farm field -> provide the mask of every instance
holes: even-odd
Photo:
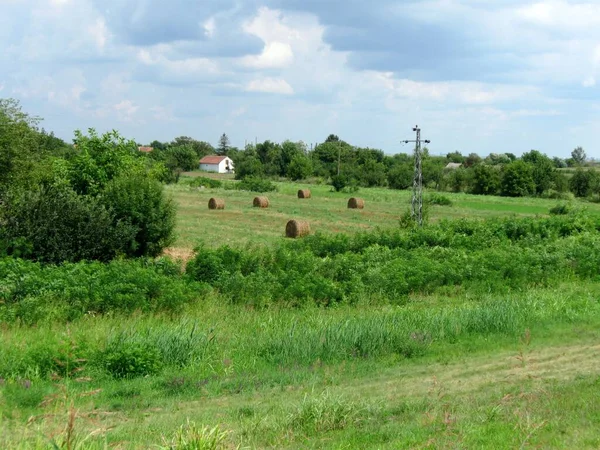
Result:
[[[0,375],[0,448],[66,449],[425,448],[598,448],[600,415],[600,304],[599,205],[574,201],[586,214],[551,216],[547,212],[562,201],[445,194],[454,205],[431,207],[432,224],[421,230],[399,230],[399,218],[409,205],[410,192],[362,188],[357,194],[333,193],[327,185],[308,185],[314,197],[303,201],[295,197],[302,184],[278,183],[278,193],[268,193],[273,208],[252,209],[253,193],[234,190],[193,188],[184,184],[166,187],[178,204],[178,241],[166,254],[191,260],[184,275],[179,265],[162,259],[43,267],[27,261],[0,260]],[[303,240],[283,239],[284,224],[291,218],[308,220],[319,235]],[[365,210],[347,210],[346,200],[353,195],[366,199]],[[208,211],[210,197],[225,198],[226,210]],[[192,248],[202,242],[205,248],[193,259]],[[472,219],[439,225],[441,219]]]
[[[177,241],[173,247],[188,251],[203,241],[207,246],[257,244],[269,244],[277,241],[284,236],[286,221],[293,219],[302,219],[310,222],[312,232],[327,233],[352,233],[380,228],[384,229],[397,228],[400,216],[410,208],[411,191],[401,191],[382,188],[363,188],[355,193],[332,192],[331,186],[295,183],[276,183],[279,191],[260,194],[244,191],[217,189],[200,189],[187,186],[184,181],[181,185],[167,186],[178,206]],[[431,208],[431,222],[445,218],[485,218],[515,215],[522,216],[547,215],[550,208],[566,201],[534,198],[515,198],[443,193],[453,201],[453,206],[435,206]],[[220,197],[226,200],[225,211],[212,211],[207,208],[210,197]],[[252,199],[259,195],[267,195],[272,205],[267,209],[252,208]],[[349,210],[346,203],[350,197],[361,197],[367,202],[364,210]],[[600,215],[600,204],[572,201],[588,210],[590,214]],[[309,187],[313,197],[309,199],[297,199],[297,190]],[[211,174],[213,178],[230,180],[232,176]]]

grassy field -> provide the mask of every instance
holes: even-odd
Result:
[[[294,183],[277,183],[278,191],[265,194],[271,202],[271,207],[267,209],[252,208],[253,198],[260,194],[244,191],[217,189],[200,189],[187,186],[184,181],[181,185],[169,186],[168,190],[173,194],[179,208],[176,249],[190,250],[202,241],[209,246],[230,245],[242,245],[248,243],[270,244],[284,237],[286,221],[293,219],[309,220],[312,232],[331,233],[354,233],[360,230],[382,229],[398,227],[400,216],[410,208],[411,191],[402,191],[379,188],[362,189],[354,194],[333,192],[328,185],[310,185]],[[482,218],[513,215],[547,215],[550,208],[562,201],[533,198],[513,198],[444,193],[453,202],[453,206],[434,206],[431,211],[431,221],[443,218]],[[347,208],[347,200],[353,196],[364,198],[366,205],[364,210],[351,210]],[[207,205],[211,197],[225,198],[226,210],[219,211],[209,210]],[[309,188],[313,194],[311,199],[297,199],[297,191],[302,188]],[[594,214],[600,214],[600,205],[576,202]]]
[[[597,226],[580,217],[532,228],[517,222],[507,225],[510,232],[530,234],[522,238],[489,237],[484,230],[446,235],[430,226],[420,236],[426,244],[412,248],[396,237],[397,248],[385,248],[385,235],[375,244],[364,241],[321,255],[326,242],[292,241],[306,245],[300,258],[292,246],[279,247],[287,219],[307,218],[315,232],[352,234],[362,230],[398,228],[399,217],[407,210],[410,192],[366,188],[353,195],[366,199],[365,211],[347,210],[348,194],[330,192],[330,186],[310,185],[313,199],[297,200],[296,192],[303,184],[278,183],[278,192],[268,194],[273,208],[252,209],[254,193],[223,189],[201,190],[184,185],[168,186],[179,207],[178,242],[166,253],[187,259],[197,242],[207,246],[259,244],[251,249],[224,254],[233,261],[237,255],[262,266],[242,269],[212,283],[188,283],[176,265],[156,266],[151,277],[146,262],[119,261],[105,268],[78,265],[38,270],[32,282],[12,261],[0,266],[8,275],[0,284],[0,309],[2,297],[19,304],[19,315],[35,318],[35,310],[51,311],[65,301],[83,305],[71,320],[39,320],[29,325],[5,312],[0,320],[0,449],[250,449],[257,448],[406,449],[473,448],[508,449],[543,448],[600,449],[600,273],[598,269]],[[560,201],[446,194],[454,205],[431,207],[432,220],[544,215]],[[307,300],[292,307],[276,295],[315,296],[321,288],[350,291],[356,286],[353,296],[325,308]],[[114,306],[147,298],[165,302],[186,297],[181,310],[132,313]],[[208,199],[215,196],[227,199],[225,211],[208,211]],[[95,303],[109,302],[114,309],[103,315],[88,311]],[[595,217],[600,215],[599,205],[574,202]],[[323,272],[322,284],[309,285],[318,276],[307,268]],[[257,305],[250,300],[261,293],[268,301]],[[451,273],[420,279],[441,268]],[[289,285],[272,287],[285,276]],[[89,293],[94,301],[81,300]]]
[[[414,305],[400,310],[394,307],[251,311],[208,302],[189,309],[183,317],[85,318],[67,327],[41,326],[35,329],[5,329],[0,332],[5,345],[18,346],[24,341],[63,341],[66,350],[121,332],[135,329],[140,337],[177,330],[188,333],[195,323],[198,335],[211,337],[197,361],[185,368],[166,370],[159,375],[118,381],[94,371],[76,372],[77,362],[73,360],[73,379],[57,383],[32,377],[2,382],[0,444],[4,448],[47,448],[51,438],[62,448],[540,448],[599,448],[597,425],[600,418],[600,347],[598,290],[596,284],[564,285],[555,290],[536,290],[508,296],[489,295],[465,300],[432,296],[416,299]],[[373,354],[353,357],[342,352],[393,317],[409,317],[415,341],[422,341],[422,351],[407,358],[382,342],[373,345]],[[189,421],[212,430],[215,426],[223,433],[222,447],[168,447],[178,428]],[[463,330],[449,336],[428,341],[427,334],[438,334],[434,323],[441,318]],[[466,328],[467,311],[487,312],[487,324],[476,330]],[[510,307],[487,310],[486,303]],[[69,438],[71,447],[59,445]],[[336,351],[323,353],[328,346]]]

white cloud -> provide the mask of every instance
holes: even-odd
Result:
[[[418,100],[425,100],[437,102],[457,102],[463,104],[479,105],[500,103],[526,97],[536,92],[535,88],[526,86],[496,85],[473,82],[421,82],[405,79],[395,79],[392,72],[371,72],[372,77],[396,97],[408,98]]]
[[[596,79],[592,76],[588,76],[590,77],[585,78],[583,82],[582,81],[582,86],[587,88],[592,87],[594,87],[596,84]]]
[[[250,55],[242,58],[242,63],[244,66],[256,68],[285,68],[290,66],[294,59],[294,54],[290,45],[290,44],[279,42],[271,42],[266,44],[261,54],[256,56]]]
[[[206,21],[202,24],[204,31],[205,36],[209,38],[213,36],[216,29],[216,22],[214,17],[211,17]]]
[[[257,92],[279,94],[290,95],[294,93],[293,88],[283,79],[267,78],[251,80],[246,86],[245,90],[249,92]]]
[[[567,29],[577,29],[594,28],[600,25],[600,5],[588,2],[576,3],[570,2],[563,0],[548,0],[539,2],[517,9],[517,16],[528,22],[547,27]]]
[[[88,29],[88,31],[92,37],[96,44],[97,48],[101,50],[104,49],[109,36],[109,33],[105,22],[103,18],[98,18]]]
[[[140,107],[129,100],[124,100],[114,105],[113,106],[113,110],[117,113],[117,117],[122,121],[126,121],[127,122],[132,121],[139,108]]]

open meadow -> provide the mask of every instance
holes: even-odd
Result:
[[[330,185],[285,182],[277,183],[278,191],[261,194],[247,191],[193,188],[188,185],[191,177],[183,177],[180,184],[166,187],[178,204],[177,241],[173,247],[189,250],[202,242],[211,247],[222,245],[242,245],[248,243],[271,244],[285,236],[285,227],[288,220],[300,219],[309,221],[313,232],[324,233],[354,233],[378,228],[385,229],[397,228],[399,219],[410,207],[412,191],[381,188],[364,188],[354,193],[334,192]],[[549,209],[566,201],[535,198],[518,198],[444,193],[452,202],[452,206],[435,206],[431,208],[430,220],[434,222],[441,219],[502,217],[512,215],[525,216],[548,215]],[[227,203],[224,211],[209,211],[207,204],[211,197],[223,198]],[[271,205],[268,209],[252,208],[253,197],[264,194],[269,198]],[[366,203],[364,210],[349,210],[346,203],[350,197],[362,197]],[[588,210],[590,214],[600,215],[600,204],[577,201],[572,202]],[[297,199],[297,191],[307,187],[311,190],[312,199]],[[232,183],[231,176],[212,174],[213,178]],[[197,171],[189,175],[201,175]]]
[[[411,192],[374,188],[350,194],[331,192],[331,186],[277,182],[278,191],[266,193],[272,205],[268,209],[252,208],[253,192],[194,188],[184,176],[180,184],[166,187],[178,205],[177,240],[167,254],[189,260],[186,273],[180,273],[180,263],[163,259],[45,267],[30,262],[0,261],[0,449],[90,449],[395,448],[600,448],[600,205],[576,201],[570,214],[550,215],[549,209],[565,201],[530,198],[519,199],[444,193],[452,206],[430,206],[431,224],[421,229],[399,227],[400,216],[408,209]],[[288,219],[307,219],[317,236],[299,240],[283,239]],[[365,210],[349,210],[345,204],[351,195],[365,199]],[[210,197],[225,198],[225,210],[208,210]],[[309,187],[313,198],[298,200],[296,190]],[[195,257],[190,251],[199,244],[202,250]]]

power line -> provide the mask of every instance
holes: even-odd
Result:
[[[423,185],[422,166],[421,131],[417,124],[413,129],[416,133],[416,140],[406,140],[401,142],[407,144],[414,141],[415,145],[414,160],[413,193],[411,204],[411,218],[417,222],[419,226],[423,226],[423,216],[422,212],[423,206]],[[424,140],[424,144],[429,144],[431,140]]]

